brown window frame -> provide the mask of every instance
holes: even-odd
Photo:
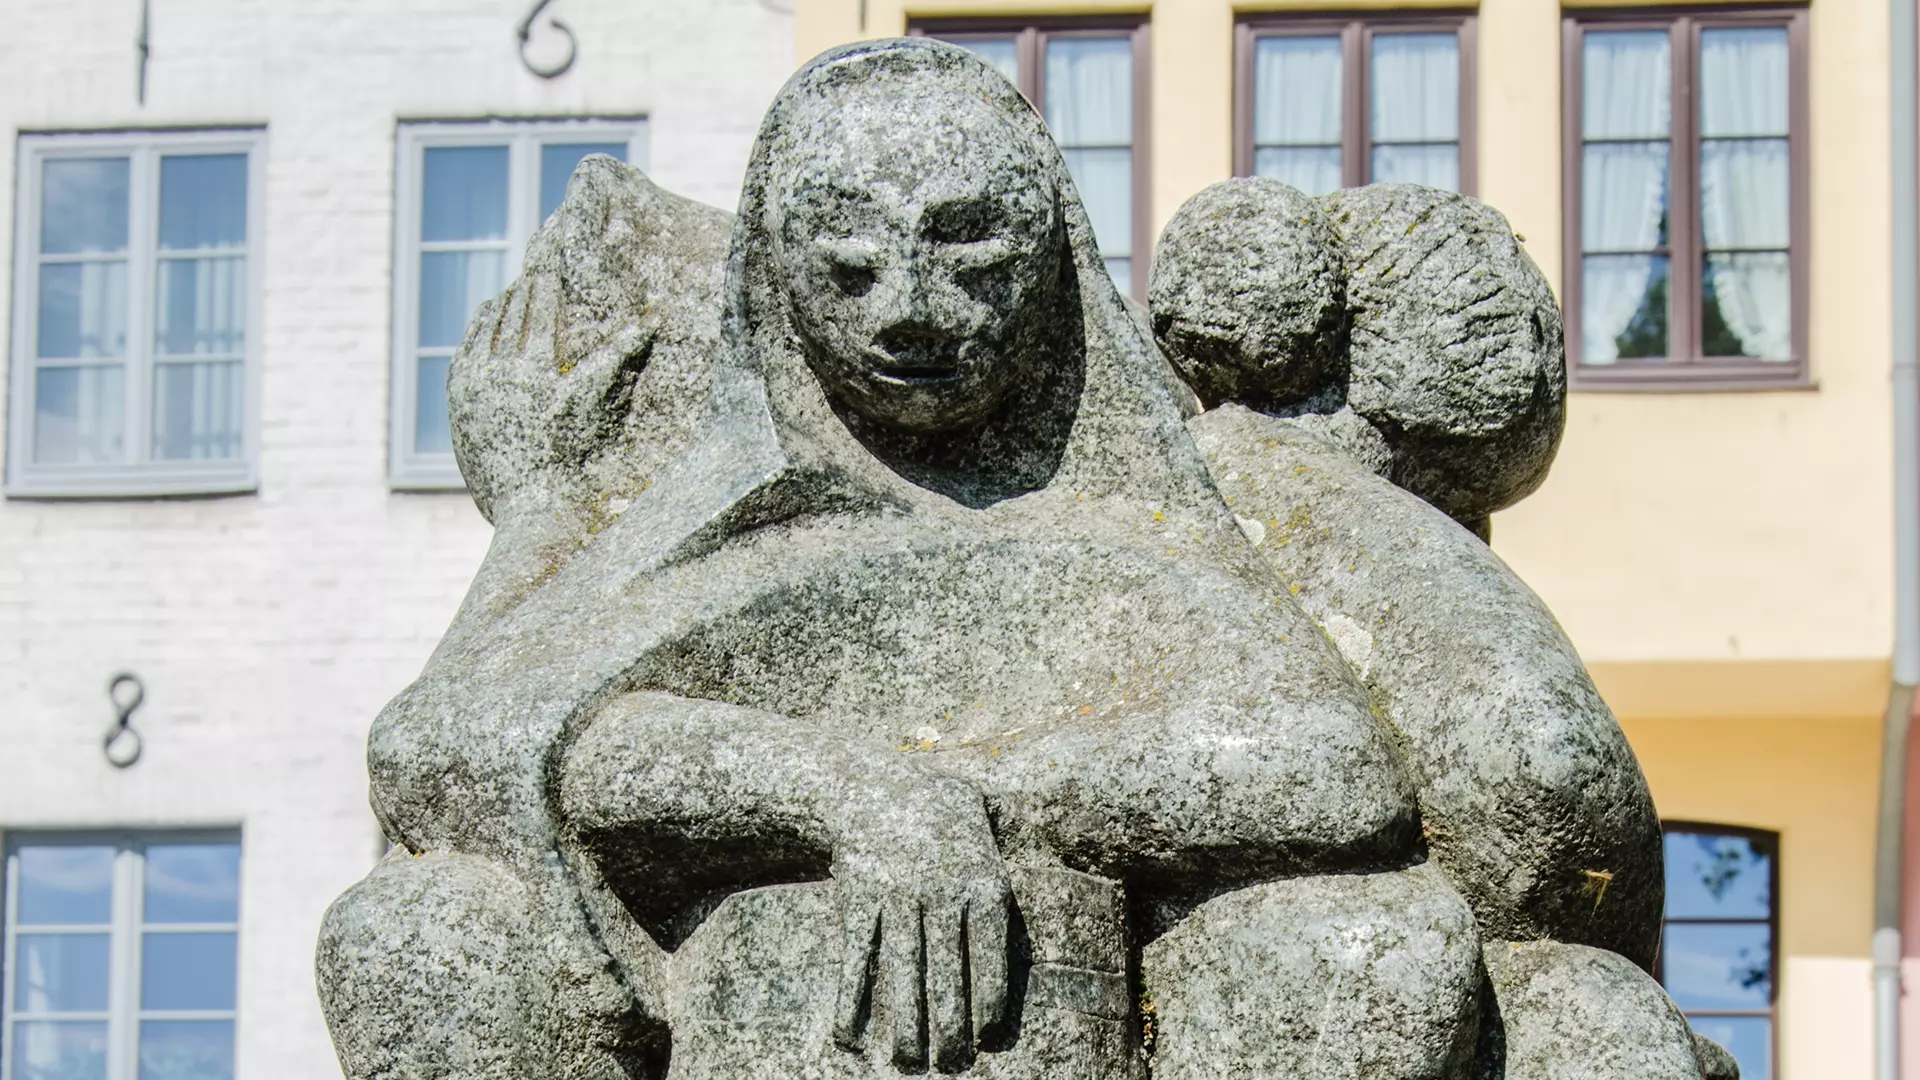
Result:
[[[1458,135],[1460,192],[1471,195],[1478,189],[1476,14],[1465,10],[1457,12],[1373,12],[1350,15],[1263,13],[1240,15],[1235,24],[1234,82],[1234,175],[1252,176],[1255,156],[1254,95],[1254,63],[1257,40],[1262,37],[1295,36],[1338,36],[1342,43],[1342,187],[1369,184],[1372,146],[1369,92],[1371,45],[1376,33],[1452,32],[1458,36],[1460,65]]]
[[[1570,12],[1563,20],[1562,94],[1563,260],[1562,298],[1570,389],[1590,391],[1708,391],[1812,388],[1808,359],[1810,171],[1807,14],[1804,4],[1733,7],[1692,6]],[[1699,222],[1699,147],[1696,72],[1701,29],[1785,27],[1788,37],[1789,268],[1792,360],[1786,362],[1706,356],[1701,338],[1704,244]],[[1610,364],[1585,364],[1581,358],[1582,273],[1582,67],[1584,36],[1587,30],[1665,30],[1670,34],[1673,90],[1670,104],[1668,196],[1668,353],[1668,357],[1620,359]]]
[[[1654,974],[1664,989],[1666,985],[1665,958],[1666,928],[1671,925],[1767,925],[1769,935],[1769,974],[1770,1004],[1766,1010],[1724,1010],[1702,1009],[1683,1010],[1688,1016],[1717,1017],[1763,1017],[1769,1020],[1769,1057],[1772,1080],[1780,1080],[1779,1050],[1781,983],[1781,892],[1782,836],[1778,831],[1701,821],[1675,819],[1661,821],[1663,882],[1665,870],[1664,837],[1673,832],[1742,838],[1752,843],[1763,841],[1769,850],[1768,914],[1765,919],[1752,918],[1668,917],[1664,905],[1661,914],[1661,942]]]
[[[1130,255],[1133,298],[1144,305],[1155,237],[1151,229],[1151,80],[1150,23],[1146,15],[1115,16],[983,17],[915,19],[909,26],[908,35],[932,37],[958,43],[969,37],[1014,37],[1020,72],[1018,87],[1045,120],[1045,45],[1054,38],[1128,37],[1132,50],[1133,73],[1132,132],[1132,245]]]

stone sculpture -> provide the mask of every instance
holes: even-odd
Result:
[[[1171,224],[1152,281],[1151,335],[1106,277],[1085,211],[1043,122],[1001,76],[960,48],[910,39],[837,48],[803,67],[771,106],[733,219],[671,197],[611,159],[588,159],[507,293],[476,316],[449,380],[457,454],[496,539],[465,606],[426,670],[376,721],[369,746],[374,806],[394,850],[327,913],[317,960],[327,1020],[350,1078],[874,1077],[927,1071],[993,1078],[1675,1078],[1729,1076],[1649,977],[1661,907],[1658,825],[1632,753],[1546,610],[1449,511],[1471,526],[1539,483],[1558,436],[1563,388],[1552,299],[1496,214],[1468,200],[1407,188],[1366,189],[1317,202],[1263,181],[1205,192]]]

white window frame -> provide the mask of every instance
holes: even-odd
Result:
[[[265,242],[265,128],[236,128],[173,132],[136,131],[69,134],[22,134],[19,139],[14,245],[9,428],[5,493],[14,497],[103,498],[248,493],[258,488],[258,443]],[[160,156],[183,152],[196,154],[241,153],[248,155],[245,333],[240,457],[226,460],[154,460],[150,442],[155,369],[153,333],[157,246]],[[115,463],[38,463],[33,460],[38,319],[43,164],[50,159],[123,155],[129,158],[128,318],[124,386],[126,461]]]
[[[114,846],[108,989],[107,1080],[136,1080],[138,1074],[141,976],[145,855],[147,846],[171,843],[229,843],[241,846],[241,881],[243,897],[246,856],[240,832],[235,829],[120,830],[9,832],[0,848],[5,887],[0,904],[0,1080],[12,1080],[14,998],[19,881],[18,848],[37,845]],[[166,932],[232,932],[236,939],[235,1006],[232,1010],[165,1012],[160,1019],[229,1020],[234,1024],[236,1060],[240,1029],[240,959],[243,947],[241,909],[232,923],[166,923]],[[65,927],[36,925],[30,932],[58,932]],[[97,1019],[97,1014],[52,1014],[63,1017]]]
[[[393,333],[390,356],[389,486],[397,490],[438,491],[465,490],[453,453],[424,453],[416,450],[417,380],[421,203],[423,199],[424,152],[431,147],[508,146],[508,229],[502,246],[506,253],[504,280],[510,282],[519,275],[527,242],[542,223],[538,218],[540,174],[539,150],[544,144],[574,142],[626,142],[628,163],[646,169],[647,121],[643,116],[626,118],[493,120],[462,122],[401,122],[397,132],[395,229],[393,279]]]

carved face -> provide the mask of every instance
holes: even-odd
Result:
[[[1062,239],[1056,196],[1031,148],[1022,149],[1011,129],[976,99],[945,93],[902,114],[897,102],[854,103],[819,122],[774,185],[777,257],[793,319],[811,367],[830,395],[873,422],[919,431],[942,431],[968,426],[988,416],[1035,361],[1034,324],[1059,282]]]

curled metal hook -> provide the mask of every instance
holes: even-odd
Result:
[[[567,50],[565,56],[552,65],[542,66],[529,57],[527,51],[534,23],[553,0],[537,0],[519,23],[516,30],[523,65],[532,73],[544,79],[553,79],[563,74],[573,66],[577,56],[578,41],[572,30],[557,17],[549,16],[547,22],[550,27],[564,35],[567,41]]]
[[[108,683],[108,695],[117,713],[117,721],[103,741],[103,753],[109,763],[119,769],[127,768],[139,761],[143,748],[143,741],[138,731],[131,727],[132,714],[144,701],[144,683],[132,672],[122,672],[113,676]],[[132,686],[131,698],[121,692],[122,686]],[[131,747],[116,751],[116,745]]]

